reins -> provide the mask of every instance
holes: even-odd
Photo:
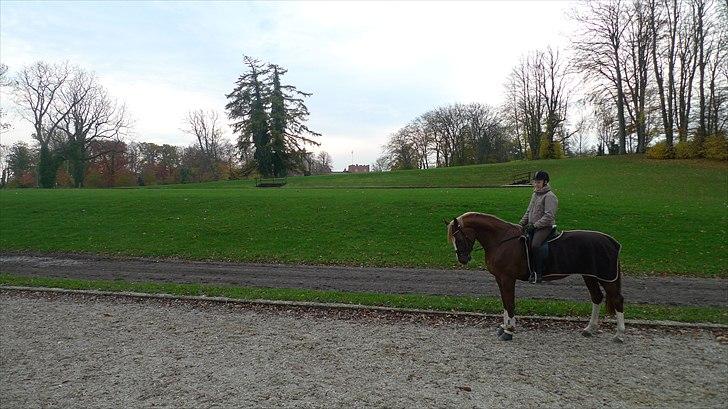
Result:
[[[522,235],[517,235],[501,241],[500,241],[496,247],[498,247],[506,242],[522,237],[524,236]],[[481,244],[481,247],[477,249],[474,249],[470,252],[473,252],[484,249]],[[479,242],[476,243],[480,244]]]
[[[500,241],[496,247],[498,247],[506,242],[522,237],[525,237],[522,235],[517,235]],[[471,250],[471,253],[474,252],[481,250],[485,250],[484,249],[481,244],[480,248],[475,248]],[[463,231],[459,228],[457,232],[461,232]],[[475,243],[480,244],[480,242],[476,240]]]
[[[524,237],[523,235],[518,235],[511,237],[507,239],[502,240],[498,245],[499,246],[504,243],[517,238]]]

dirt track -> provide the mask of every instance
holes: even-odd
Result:
[[[728,346],[723,331],[628,328],[626,344],[610,343],[611,327],[595,339],[582,338],[573,324],[530,324],[518,331],[513,342],[496,341],[489,321],[415,317],[362,312],[318,311],[185,302],[0,291],[0,393],[3,407],[153,407],[461,407],[722,407],[728,397]]]
[[[392,268],[365,268],[355,267],[228,263],[220,262],[198,262],[141,258],[108,258],[85,255],[63,254],[11,253],[0,253],[0,271],[13,274],[90,279],[212,284],[264,287],[298,288],[389,293],[416,293],[454,295],[499,296],[496,284],[491,275],[484,271]],[[640,278],[627,275],[624,279],[623,290],[626,302],[692,306],[711,306],[728,307],[728,280],[672,277],[656,277]],[[588,301],[588,292],[580,277],[570,277],[563,280],[537,285],[518,283],[517,298],[546,298]]]

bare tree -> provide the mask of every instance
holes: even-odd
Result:
[[[314,173],[321,174],[326,174],[332,172],[333,161],[330,155],[324,151],[320,151],[316,156],[316,172]]]
[[[58,128],[64,137],[64,158],[69,161],[75,187],[83,187],[88,162],[97,157],[108,154],[110,149],[117,151],[122,146],[121,139],[128,127],[124,107],[111,98],[105,88],[99,84],[95,76],[91,73],[76,68],[73,76],[69,79],[60,99],[59,109],[55,112],[68,112],[57,120]],[[97,145],[106,148],[93,152],[89,150],[90,144],[101,141],[112,140],[116,142]]]
[[[512,70],[506,90],[508,103],[506,114],[512,127],[516,133],[516,143],[523,152],[527,146],[532,159],[540,159],[543,150],[544,159],[556,157],[555,140],[559,139],[562,143],[573,134],[565,132],[564,124],[567,118],[568,105],[571,92],[567,85],[569,81],[568,64],[563,61],[558,51],[549,47],[544,51],[536,51],[523,58],[519,64]]]
[[[615,152],[614,148],[616,144],[615,138],[617,137],[619,131],[616,116],[616,112],[614,112],[614,106],[608,98],[596,99],[592,101],[595,107],[595,124],[598,138],[597,149],[597,155],[614,154],[618,153],[618,144]]]
[[[0,188],[4,188],[8,181],[10,174],[8,163],[8,156],[10,151],[10,147],[4,144],[0,144]]]
[[[700,140],[697,142],[700,144],[707,134],[706,118],[705,83],[705,70],[712,48],[710,44],[706,50],[706,40],[710,35],[711,26],[707,17],[708,10],[712,2],[709,0],[693,0],[691,5],[696,23],[695,32],[695,39],[697,50],[697,64],[699,76],[698,84],[699,102],[699,123],[697,136]]]
[[[697,66],[697,50],[695,40],[695,19],[683,9],[683,5],[681,2],[679,8],[674,14],[679,17],[677,30],[676,51],[677,57],[676,62],[676,71],[675,100],[672,105],[674,108],[674,122],[677,128],[678,138],[679,142],[686,142],[688,137],[688,131],[690,126],[693,84]]]
[[[504,161],[508,159],[512,153],[510,149],[511,143],[507,140],[505,123],[494,109],[487,105],[476,103],[456,104],[436,108],[418,117],[391,135],[388,143],[384,148],[387,160],[377,164],[377,168],[384,169],[390,168],[397,169],[426,169],[432,165],[443,166],[451,166]]]
[[[633,0],[630,5],[632,15],[625,33],[625,61],[624,65],[625,74],[624,83],[627,87],[625,107],[631,121],[631,128],[637,135],[636,153],[645,153],[647,140],[647,93],[650,69],[651,32],[649,22],[649,8],[640,0]]]
[[[85,95],[77,98],[75,104],[66,105],[59,103],[63,96],[64,88],[72,75],[72,71],[67,64],[53,65],[42,62],[38,62],[23,68],[18,74],[15,85],[16,93],[16,100],[23,118],[33,124],[34,130],[33,138],[37,140],[40,146],[39,175],[39,183],[41,187],[50,188],[55,186],[56,173],[62,157],[60,153],[51,151],[52,144],[62,145],[52,139],[59,137],[59,127]]]
[[[434,136],[430,129],[430,125],[422,116],[417,118],[408,124],[405,132],[410,143],[417,152],[417,156],[420,162],[419,168],[426,169],[430,167],[430,152],[433,147]]]
[[[1,92],[3,87],[4,88],[12,87],[13,82],[8,76],[8,69],[7,65],[0,63],[0,91]],[[10,128],[10,124],[5,122],[5,114],[3,107],[0,107],[0,132],[3,132]]]
[[[206,171],[210,173],[216,181],[219,177],[219,173],[217,170],[217,164],[219,160],[220,152],[219,153],[222,136],[222,130],[218,124],[218,113],[212,110],[208,112],[206,112],[200,109],[188,112],[186,119],[187,127],[184,131],[196,137],[200,149],[203,153],[205,160],[204,166]]]
[[[411,169],[418,169],[421,161],[418,155],[418,151],[412,146],[406,127],[401,129],[400,129],[391,135],[388,143],[385,148],[385,150],[389,156],[392,169],[404,170]]]
[[[567,79],[567,67],[560,59],[558,51],[554,51],[551,47],[548,47],[542,58],[542,64],[537,68],[543,70],[543,74],[538,77],[544,78],[541,84],[540,95],[544,102],[545,109],[544,130],[544,138],[549,145],[546,150],[546,157],[551,158],[556,157],[554,149],[554,138],[557,133],[562,133],[561,141],[563,146],[566,139],[571,136],[563,127],[566,120],[570,93],[566,85]]]
[[[712,0],[692,0],[691,7],[695,23],[695,33],[696,63],[698,71],[698,100],[699,108],[698,125],[695,137],[696,144],[700,150],[707,135],[718,133],[723,128],[726,120],[720,118],[722,111],[721,107],[728,97],[728,84],[725,77],[726,54],[728,50],[728,3],[718,5]],[[721,79],[720,73],[721,67],[724,74]]]
[[[632,17],[631,13],[621,0],[610,0],[586,3],[586,10],[575,15],[575,20],[581,24],[581,31],[573,45],[576,51],[576,66],[585,73],[587,80],[593,82],[598,90],[611,97],[617,109],[617,113],[619,140],[619,154],[626,154],[626,137],[625,100],[623,77],[624,69],[623,65],[624,57],[624,34]]]
[[[520,124],[521,131],[524,135],[524,144],[530,152],[531,158],[535,159],[539,158],[541,138],[543,134],[543,116],[546,108],[540,90],[544,86],[543,53],[535,52],[526,57],[522,58],[520,62],[513,70],[510,77],[511,86],[508,91],[513,94],[508,98],[513,100],[514,108],[513,120]]]
[[[136,142],[132,142],[127,145],[127,165],[130,172],[138,177],[142,172],[142,157],[140,143]]]
[[[389,156],[385,155],[378,157],[372,167],[372,171],[375,172],[380,172],[389,171],[391,167],[390,160]]]
[[[587,147],[586,145],[587,141],[587,134],[593,129],[595,120],[590,120],[587,116],[582,115],[578,121],[576,127],[574,144],[576,149],[576,156],[582,156],[585,154]]]
[[[664,0],[660,6],[655,0],[650,0],[649,6],[650,12],[650,27],[652,35],[652,50],[654,75],[657,83],[660,101],[660,109],[663,121],[663,129],[667,145],[667,157],[673,157],[674,121],[675,113],[674,109],[675,81],[676,45],[678,34],[679,22],[681,18],[682,10],[677,0]],[[667,78],[665,78],[665,64],[667,69]]]
[[[709,75],[706,122],[708,135],[714,135],[725,129],[728,118],[728,112],[725,111],[728,107],[728,4],[727,2],[724,17],[721,24],[716,28],[715,43],[715,51],[707,66]]]
[[[221,139],[218,144],[217,148],[220,162],[224,164],[229,172],[228,177],[230,179],[234,179],[238,177],[238,172],[241,164],[238,152],[237,147],[227,139]],[[252,157],[252,153],[249,153],[249,157]]]
[[[506,101],[502,107],[503,115],[507,121],[506,125],[513,135],[518,153],[518,158],[526,158],[527,140],[527,136],[523,131],[523,120],[519,104],[518,86],[514,77],[511,75],[506,86]]]

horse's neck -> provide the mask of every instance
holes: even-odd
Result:
[[[481,214],[471,215],[470,221],[469,219],[467,224],[471,224],[477,235],[478,240],[484,248],[492,247],[497,244],[500,243],[509,232],[515,233],[515,229],[514,226],[493,216]]]

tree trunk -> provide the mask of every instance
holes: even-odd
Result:
[[[626,131],[625,110],[624,105],[625,101],[623,89],[622,77],[621,73],[622,69],[619,60],[618,46],[614,48],[614,55],[616,63],[616,71],[617,109],[617,113],[619,125],[619,154],[626,154]]]
[[[619,125],[619,154],[626,154],[626,125],[624,107],[624,95],[622,87],[621,75],[618,68],[617,75],[617,110]]]
[[[699,81],[698,87],[699,93],[699,128],[697,134],[696,142],[700,147],[706,135],[706,116],[705,93],[705,66],[706,64],[704,52],[705,38],[704,24],[705,4],[702,0],[697,0],[696,5],[697,9],[696,14],[697,20],[696,37],[696,41],[698,41],[698,59]]]

